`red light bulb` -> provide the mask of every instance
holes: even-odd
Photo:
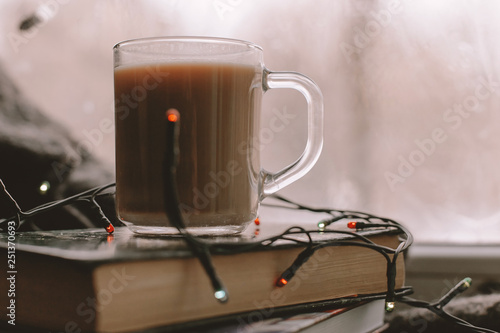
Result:
[[[285,278],[282,278],[278,279],[278,280],[276,284],[278,287],[282,287],[286,285],[288,282]]]
[[[166,117],[168,121],[173,122],[177,122],[180,116],[179,112],[175,109],[171,108],[166,111]]]
[[[351,229],[355,229],[357,228],[356,224],[357,226],[357,222],[351,221],[352,222],[348,222],[347,226],[349,226],[347,227]]]
[[[115,229],[114,228],[112,224],[111,223],[105,228],[108,233],[111,234],[113,233]]]

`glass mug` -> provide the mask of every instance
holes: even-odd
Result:
[[[114,67],[116,154],[116,207],[118,216],[133,232],[151,234],[175,234],[179,232],[167,219],[164,207],[163,160],[167,147],[164,120],[166,110],[175,109],[180,113],[179,152],[176,180],[179,196],[179,205],[187,230],[196,235],[227,235],[240,233],[257,217],[260,202],[267,196],[299,179],[311,169],[320,155],[323,142],[323,98],[318,86],[302,74],[291,72],[272,72],[264,67],[262,49],[253,43],[231,39],[200,37],[165,37],[137,39],[121,42],[114,46]],[[271,88],[290,88],[298,90],[305,96],[308,106],[308,136],[305,151],[295,162],[275,174],[262,170],[258,146],[262,95]]]

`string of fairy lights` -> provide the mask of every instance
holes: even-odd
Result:
[[[396,290],[396,261],[413,243],[413,236],[405,227],[394,220],[357,211],[339,210],[328,208],[317,208],[299,204],[281,196],[272,196],[282,204],[268,204],[268,206],[327,214],[331,217],[319,221],[315,230],[307,230],[298,226],[290,227],[282,233],[259,241],[220,243],[214,243],[190,234],[187,230],[178,203],[178,194],[175,180],[179,149],[177,143],[178,139],[180,114],[172,109],[167,111],[165,123],[168,143],[164,159],[164,168],[163,183],[165,194],[164,206],[167,217],[183,237],[195,256],[198,258],[211,282],[214,296],[220,303],[226,303],[229,298],[229,293],[211,260],[212,254],[233,254],[270,247],[283,240],[294,243],[304,248],[295,259],[273,282],[277,288],[284,288],[294,277],[297,271],[319,250],[326,247],[353,246],[366,248],[377,252],[386,259],[387,267],[387,290],[385,294],[386,311],[390,312],[394,310],[396,302],[402,302],[414,307],[424,308],[449,321],[472,332],[499,333],[490,329],[475,326],[447,312],[444,307],[456,296],[470,287],[471,279],[466,277],[439,300],[431,303],[413,299]],[[85,202],[98,210],[100,216],[99,223],[108,234],[115,232],[113,225],[100,206],[97,199],[102,196],[109,196],[114,183],[90,189],[62,200],[51,202],[23,211],[0,178],[0,187],[15,212],[11,217],[0,219],[0,230],[5,232],[8,225],[15,223],[17,229],[26,221],[45,212],[78,202]],[[392,248],[375,243],[358,231],[370,229],[387,229],[398,233],[400,241],[397,247]],[[315,239],[315,234],[341,234],[347,237],[325,238]],[[329,228],[332,224],[345,223],[351,231]]]

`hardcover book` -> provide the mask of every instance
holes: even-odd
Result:
[[[232,254],[212,254],[213,264],[220,278],[226,286],[229,297],[227,303],[221,304],[214,297],[210,282],[201,265],[180,237],[151,237],[135,235],[125,228],[117,228],[112,236],[100,229],[28,232],[15,234],[15,265],[12,269],[4,266],[4,271],[11,272],[15,293],[13,297],[1,297],[1,305],[4,309],[14,302],[15,325],[62,332],[130,332],[168,326],[175,326],[232,315],[247,323],[254,316],[266,318],[282,307],[305,306],[323,301],[342,300],[338,305],[343,307],[358,296],[367,296],[383,293],[387,290],[386,259],[379,252],[356,246],[336,246],[320,248],[298,271],[286,286],[276,287],[276,280],[293,262],[304,246],[283,239],[268,246],[247,246],[247,250]],[[284,231],[289,226],[268,224],[256,228],[250,227],[242,236],[203,239],[212,244],[252,244]],[[398,234],[383,229],[364,233],[373,243],[394,248],[399,244]],[[397,261],[396,290],[404,287],[404,257],[400,255]],[[0,239],[0,253],[5,259],[9,251],[8,234],[1,234]],[[6,296],[12,281],[1,278],[0,290]],[[324,233],[314,238],[330,240],[340,237],[350,237]],[[3,327],[13,328],[4,317]]]

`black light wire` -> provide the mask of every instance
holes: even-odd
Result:
[[[4,193],[16,210],[15,215],[8,218],[0,219],[0,229],[7,230],[3,227],[12,221],[16,221],[16,230],[28,219],[45,212],[71,204],[78,201],[86,201],[91,203],[95,208],[96,206],[101,217],[100,220],[102,227],[107,228],[112,224],[103,211],[96,198],[103,195],[102,192],[107,189],[115,186],[115,183],[110,183],[106,185],[95,187],[61,200],[48,202],[28,210],[23,211],[17,202],[8,191],[3,181],[0,178],[0,183]]]
[[[400,301],[414,307],[427,309],[445,320],[453,322],[456,325],[471,330],[472,332],[485,333],[499,333],[495,331],[487,328],[475,326],[466,321],[451,314],[443,308],[456,296],[469,288],[472,281],[470,278],[466,278],[461,281],[447,293],[438,300],[438,301],[431,303],[414,299],[406,296],[401,297],[399,300]]]
[[[166,149],[164,158],[163,173],[164,205],[166,214],[168,219],[178,230],[184,238],[196,257],[198,258],[211,282],[214,292],[214,296],[218,301],[223,303],[228,300],[228,296],[227,291],[217,274],[212,262],[208,247],[205,243],[194,237],[187,231],[182,214],[179,208],[179,197],[176,182],[176,173],[179,156],[178,138],[179,136],[180,115],[178,111],[174,109],[169,109],[166,113],[165,122],[166,126],[165,130],[166,134]]]
[[[21,217],[22,211],[19,205],[9,192],[1,178],[0,179],[0,183],[2,187],[4,193],[8,199],[11,204],[12,204],[16,211],[16,215],[15,216],[8,219],[6,219],[0,220],[0,227],[7,226],[1,231],[7,231],[8,229],[9,222],[14,222],[15,224],[15,229],[17,230],[21,224]]]
[[[321,231],[325,231],[325,228],[336,222],[343,221],[347,219],[362,220],[367,222],[355,222],[356,229],[377,228],[377,227],[384,228],[393,227],[399,230],[405,238],[399,245],[397,249],[393,250],[385,248],[385,250],[393,255],[392,260],[389,256],[384,255],[387,261],[387,285],[386,310],[391,312],[394,308],[395,298],[396,262],[399,254],[409,248],[413,242],[413,236],[406,228],[392,219],[380,217],[362,212],[349,210],[338,210],[327,208],[315,208],[301,204],[296,203],[279,195],[274,195],[273,197],[283,202],[290,204],[291,206],[278,205],[274,204],[267,204],[267,206],[281,208],[305,210],[313,212],[330,214],[333,217],[319,221],[318,227]],[[365,246],[357,243],[353,244],[351,242],[350,246]],[[314,250],[305,249],[311,256]],[[377,250],[382,249],[377,245],[371,248]],[[296,267],[298,262],[296,262],[290,267]],[[297,269],[290,268],[287,270],[292,271]],[[308,256],[304,255],[304,259],[307,260]],[[363,240],[368,243],[370,240]],[[285,273],[290,275],[290,271]],[[282,274],[282,278],[286,278]],[[347,245],[347,242],[342,242]],[[384,254],[381,250],[380,253]]]
[[[238,244],[215,244],[203,243],[188,232],[183,225],[178,224],[179,230],[194,249],[195,253],[200,259],[208,275],[218,282],[212,283],[215,290],[225,290],[220,280],[216,275],[215,269],[210,260],[210,252],[226,254],[242,252],[257,248],[264,248],[272,245],[281,240],[291,241],[306,246],[305,250],[296,258],[291,266],[296,271],[311,257],[313,253],[321,248],[329,246],[361,246],[380,252],[387,260],[391,260],[388,254],[393,254],[392,263],[396,260],[398,255],[411,244],[411,233],[407,232],[405,228],[391,220],[385,219],[391,223],[386,224],[365,222],[356,222],[359,227],[394,227],[402,231],[406,241],[401,242],[397,249],[392,249],[376,244],[368,238],[360,234],[347,231],[326,229],[322,230],[306,230],[301,227],[291,227],[281,234],[267,238],[259,242]],[[414,299],[406,296],[399,297],[395,300],[414,307],[427,309],[446,320],[473,332],[486,333],[499,333],[490,329],[475,326],[447,312],[444,308],[452,299],[470,286],[470,279],[466,277],[439,300],[433,303]],[[98,205],[95,198],[110,194],[101,192],[116,185],[112,183],[91,189],[59,201],[50,202],[23,212],[17,203],[7,190],[5,185],[0,178],[0,184],[3,190],[17,209],[16,215],[6,219],[0,220],[0,227],[11,221],[19,221],[18,223],[42,213],[80,200],[87,201]],[[360,240],[360,242],[341,240],[343,241],[316,243],[310,236],[315,233],[333,233],[350,235]],[[360,213],[350,211],[348,215],[339,215],[326,222],[336,222],[353,217],[358,218],[369,218],[373,220],[384,220],[373,215],[362,213],[356,216],[351,213]],[[330,213],[343,212],[338,210],[328,209],[318,209],[296,204],[297,209],[309,210],[315,212]],[[178,210],[177,200],[170,200],[167,204]],[[293,238],[297,235],[307,235],[307,241]],[[165,184],[175,189],[174,183],[170,177],[170,183]],[[175,220],[173,221],[182,221],[182,215]],[[390,286],[385,300],[390,296]],[[286,198],[283,202],[294,203]],[[175,209],[166,209],[175,213]],[[280,200],[285,199],[277,196],[275,197]],[[294,208],[286,206],[280,206],[284,208]],[[388,272],[388,280],[390,280],[389,275],[393,273]]]

